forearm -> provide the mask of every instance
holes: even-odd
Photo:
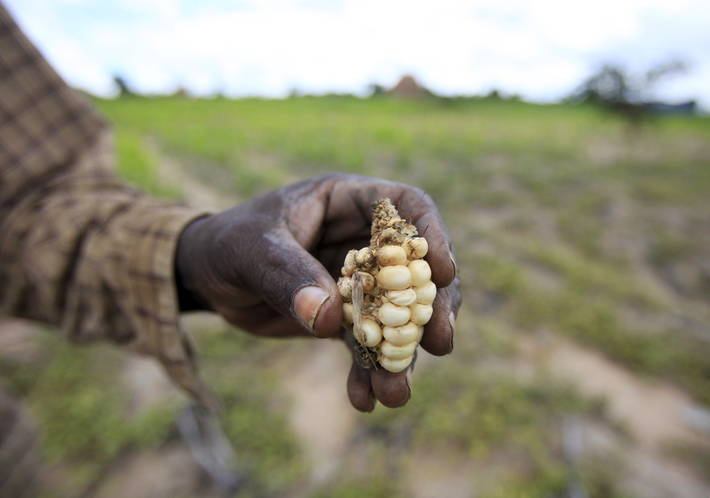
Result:
[[[4,283],[0,288],[0,307],[5,314],[32,319],[56,326],[71,340],[81,342],[105,339],[125,345],[139,352],[155,356],[166,365],[176,381],[191,392],[199,390],[188,340],[178,326],[178,309],[173,260],[178,237],[184,226],[203,212],[175,205],[159,203],[122,184],[108,172],[92,173],[101,170],[96,163],[111,147],[104,139],[86,151],[82,159],[70,170],[26,195],[21,202],[6,210],[0,225],[0,255],[0,274]]]
[[[182,207],[157,202],[122,184],[113,174],[113,150],[107,125],[85,98],[67,86],[22,33],[0,4],[0,312],[55,325],[74,341],[109,339],[160,359],[176,382],[198,397],[204,393],[197,378],[188,340],[178,327],[178,309],[173,260],[178,237],[184,226],[202,213]]]

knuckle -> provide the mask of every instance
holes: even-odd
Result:
[[[347,180],[349,176],[348,174],[340,172],[327,172],[329,173],[324,173],[313,178],[313,181],[320,184],[337,182]]]
[[[412,191],[415,195],[423,200],[431,201],[431,198],[427,192],[422,188],[417,186],[412,186]]]
[[[433,201],[429,195],[425,190],[420,187],[406,184],[402,184],[403,189],[404,187],[405,194],[418,204],[433,205]]]

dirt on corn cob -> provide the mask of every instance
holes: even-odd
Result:
[[[347,253],[338,284],[339,291],[344,301],[343,307],[346,326],[362,349],[363,366],[376,368],[378,364],[390,372],[401,372],[410,365],[422,336],[424,326],[430,319],[433,311],[432,304],[436,295],[436,287],[431,280],[431,270],[424,258],[428,250],[427,240],[419,236],[415,227],[400,217],[396,209],[389,199],[382,199],[373,204],[373,217],[370,246],[358,250],[354,249]]]

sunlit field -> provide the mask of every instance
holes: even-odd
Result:
[[[224,401],[223,425],[236,450],[238,469],[249,477],[239,496],[396,497],[468,496],[485,497],[628,497],[701,496],[710,490],[710,356],[710,119],[705,117],[659,117],[637,128],[589,106],[539,105],[493,99],[408,101],[384,98],[301,97],[282,100],[243,99],[133,98],[96,101],[114,126],[119,172],[128,182],[157,196],[212,208],[223,207],[301,179],[333,170],[375,176],[420,186],[434,197],[452,234],[464,293],[453,354],[440,359],[421,354],[414,375],[413,399],[404,409],[378,407],[373,414],[358,414],[348,407],[344,389],[349,359],[344,349],[332,341],[276,341],[255,339],[204,315],[188,321],[207,381]],[[174,422],[185,402],[150,365],[107,346],[81,348],[65,345],[55,334],[36,335],[32,354],[0,362],[15,391],[24,397],[41,428],[55,486],[46,496],[76,496],[71,490],[91,488],[96,496],[122,496],[120,479],[141,479],[137,467],[161,467],[160,479],[183,479],[172,490],[131,496],[220,496],[187,460],[171,456],[182,451]],[[143,371],[150,382],[135,377]]]

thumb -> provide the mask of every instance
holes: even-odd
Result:
[[[265,302],[279,313],[292,316],[317,337],[332,337],[339,333],[342,320],[342,302],[335,282],[323,265],[309,253],[296,241],[288,230],[279,228],[265,233],[259,244],[252,246],[253,256],[247,260],[260,262],[252,265],[245,271],[249,286],[263,298]]]

